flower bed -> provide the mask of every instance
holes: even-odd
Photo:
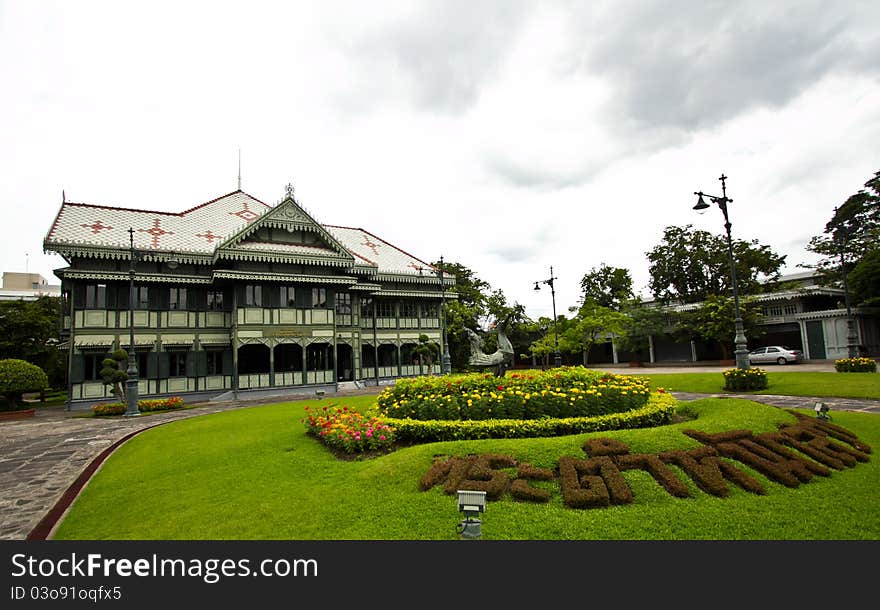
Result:
[[[378,397],[377,401],[380,412],[394,419],[437,420],[446,421],[514,419],[519,420],[537,420],[543,418],[579,418],[631,411],[646,406],[650,393],[650,383],[646,378],[605,373],[578,366],[560,368],[545,372],[511,373],[501,378],[488,374],[472,374],[437,377],[422,377],[398,380],[396,384],[385,389]]]
[[[183,399],[179,397],[169,397],[157,399],[146,399],[138,401],[138,408],[139,412],[155,412],[179,409],[184,406]],[[127,410],[127,405],[122,402],[115,402],[113,403],[96,403],[92,408],[94,415],[99,416],[123,415]]]
[[[848,358],[835,360],[835,368],[837,372],[877,372],[877,362],[871,358],[861,357],[857,357],[855,358]]]
[[[758,368],[750,368],[748,369],[731,369],[724,371],[723,375],[725,380],[724,389],[730,391],[745,391],[763,389],[768,388],[768,383],[765,370]]]
[[[388,449],[396,441],[395,429],[376,417],[370,417],[351,410],[347,407],[329,409],[325,406],[318,413],[311,413],[311,407],[305,407],[307,415],[302,421],[306,428],[307,433],[313,436],[331,448],[348,454]]]

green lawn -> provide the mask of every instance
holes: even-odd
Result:
[[[777,371],[766,368],[769,389],[753,392],[757,394],[773,394],[777,395],[880,399],[880,373],[801,372]],[[719,372],[675,373],[654,373],[640,372],[633,375],[649,377],[652,381],[652,387],[662,387],[671,391],[706,393],[716,393],[723,392],[724,381],[723,374]]]
[[[371,460],[341,461],[306,434],[300,422],[306,405],[331,407],[338,401],[329,399],[246,408],[174,422],[146,431],[122,446],[104,465],[79,497],[57,531],[56,539],[226,539],[455,540],[460,519],[454,496],[445,495],[440,487],[419,492],[418,483],[436,455],[465,455],[471,453],[503,453],[540,467],[553,468],[562,455],[585,457],[581,447],[587,437],[611,437],[626,443],[634,454],[700,446],[681,431],[688,428],[711,432],[746,429],[756,432],[774,431],[779,423],[795,419],[781,409],[738,399],[708,399],[687,403],[698,419],[652,429],[630,430],[538,439],[459,441],[412,446]],[[869,462],[815,479],[794,489],[774,483],[744,467],[764,484],[768,494],[759,497],[731,485],[731,495],[723,500],[699,491],[682,471],[675,470],[690,489],[693,497],[679,500],[666,493],[646,471],[628,471],[623,474],[636,496],[633,504],[608,508],[576,509],[564,507],[558,483],[536,483],[552,492],[549,504],[518,503],[509,496],[489,504],[483,519],[483,538],[516,540],[607,539],[683,540],[688,539],[880,539],[880,505],[876,500],[876,484],[880,477],[880,460],[873,456]],[[833,420],[873,447],[880,447],[880,416],[836,411]],[[375,397],[346,398],[344,404],[365,409]]]

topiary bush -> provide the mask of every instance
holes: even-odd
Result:
[[[877,372],[877,363],[873,358],[859,357],[854,358],[848,358],[835,360],[835,368],[837,372]]]
[[[748,369],[733,369],[727,370],[723,373],[725,381],[724,390],[731,391],[745,391],[765,389],[769,387],[766,373],[763,369],[757,368],[750,368]]]
[[[48,378],[46,374],[41,368],[26,361],[18,359],[2,359],[0,363],[0,392],[6,399],[10,410],[18,410],[26,407],[20,403],[21,395],[25,392],[33,392],[45,390],[48,386]]]

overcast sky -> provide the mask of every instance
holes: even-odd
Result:
[[[692,210],[697,189],[720,195],[719,175],[726,174],[733,237],[768,244],[787,257],[785,272],[817,259],[804,249],[811,236],[819,234],[833,211],[880,169],[880,2],[844,0],[838,2],[508,1],[123,2],[0,1],[0,195],[4,212],[0,256],[2,271],[31,271],[59,283],[52,270],[67,265],[60,256],[42,253],[42,242],[66,192],[67,201],[178,212],[236,190],[240,148],[243,191],[274,205],[292,181],[299,201],[322,223],[361,227],[428,262],[440,257],[466,265],[534,317],[551,314],[551,293],[532,289],[554,269],[558,314],[577,303],[582,274],[601,264],[629,268],[637,289],[647,295],[648,267],[645,253],[660,242],[664,226],[688,224],[721,235],[724,219],[716,206],[700,216]]]

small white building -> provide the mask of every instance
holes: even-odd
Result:
[[[0,288],[0,300],[19,300],[32,301],[42,296],[50,296],[61,297],[61,285],[50,285],[47,280],[39,274],[14,272],[3,272],[2,281],[2,288]]]

